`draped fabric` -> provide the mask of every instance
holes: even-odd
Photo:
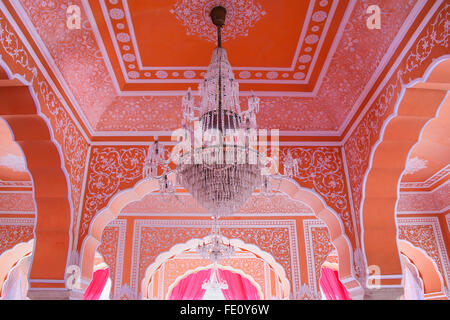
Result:
[[[218,274],[220,279],[226,281],[228,285],[228,289],[222,289],[223,294],[226,300],[261,300],[256,287],[247,279],[243,277],[239,274],[226,270],[219,269]]]
[[[211,274],[211,268],[206,270],[202,270],[192,274],[181,280],[173,289],[169,299],[172,300],[201,300],[205,294],[206,290],[202,288],[203,281],[208,280]]]
[[[92,280],[85,292],[83,298],[83,300],[99,300],[99,299],[108,280],[109,276],[109,269],[101,269],[94,272]]]
[[[28,282],[28,272],[30,268],[32,260],[32,256],[28,256],[21,259],[16,266],[11,269],[5,282],[3,286],[3,295],[1,299],[10,300],[27,300]]]
[[[351,299],[347,290],[343,285],[339,279],[338,275],[338,271],[329,268],[323,267],[321,270],[320,286],[327,300],[351,300]]]
[[[108,300],[112,299],[110,297],[111,293],[112,281],[110,277],[108,277],[107,281],[103,290],[99,298],[99,300]]]
[[[404,277],[404,295],[403,300],[424,300],[424,293],[419,275],[418,275],[416,270],[415,270],[411,263],[406,262],[404,265],[405,274]]]
[[[227,282],[228,286],[228,289],[222,289],[222,292],[226,300],[261,300],[256,287],[247,279],[241,276],[240,274],[232,272],[228,270],[218,269],[217,271],[219,280],[223,280]],[[203,281],[209,280],[212,270],[211,268],[206,270],[202,270],[192,274],[181,280],[173,289],[169,299],[172,300],[200,300],[204,297],[206,290],[201,288]]]

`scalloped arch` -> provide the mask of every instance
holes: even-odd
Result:
[[[33,196],[36,207],[36,222],[34,232],[35,244],[33,252],[33,260],[30,275],[30,288],[65,288],[65,273],[72,237],[70,230],[72,219],[72,205],[71,201],[69,179],[63,160],[61,148],[52,133],[50,122],[42,112],[39,102],[33,90],[32,84],[19,75],[11,73],[6,63],[0,58],[1,79],[0,94],[0,117],[10,129],[12,137],[22,151],[26,162],[26,166],[32,179],[33,189]]]
[[[362,246],[366,256],[368,265],[377,265],[382,267],[380,276],[381,286],[402,287],[403,272],[398,247],[396,215],[401,177],[405,171],[406,163],[414,146],[421,140],[422,134],[430,122],[437,118],[442,107],[449,107],[448,91],[450,87],[450,65],[449,60],[450,54],[434,60],[423,77],[412,82],[403,88],[403,93],[398,100],[393,112],[383,125],[379,139],[372,149],[368,167],[363,183],[363,195],[361,201]]]
[[[399,243],[400,252],[404,254],[414,265],[416,267],[423,282],[424,290],[424,294],[429,296],[438,295],[445,295],[444,290],[444,281],[442,276],[435,261],[422,249],[415,246],[408,241],[404,240],[400,240]]]
[[[281,177],[271,178],[281,180],[277,190],[287,195],[292,199],[304,202],[312,208],[316,216],[323,221],[329,229],[331,241],[338,252],[340,264],[339,267],[339,276],[341,281],[347,288],[352,296],[360,295],[361,287],[354,274],[353,265],[352,247],[349,239],[345,234],[344,227],[339,217],[332,209],[328,207],[323,199],[311,189],[303,188],[294,180],[279,176]],[[91,222],[87,236],[83,242],[81,252],[81,257],[82,277],[81,282],[83,290],[87,288],[92,277],[94,253],[101,241],[101,236],[103,231],[107,224],[116,218],[127,204],[131,202],[140,200],[148,194],[159,190],[159,182],[156,180],[142,180],[133,187],[119,192],[111,198],[106,207],[97,214]],[[168,179],[176,184],[176,177],[173,173],[168,175]]]
[[[260,298],[262,301],[264,296],[260,286],[254,279],[252,276],[245,273],[241,270],[229,266],[217,265],[218,269],[227,270],[240,275],[250,281],[250,282],[257,290]],[[191,274],[195,273],[199,271],[204,270],[211,269],[213,265],[212,264],[208,266],[206,266],[198,267],[192,270],[190,270],[186,271],[183,275],[181,275],[169,286],[168,291],[166,295],[166,300],[169,300],[171,294],[173,289],[177,286],[179,282]]]

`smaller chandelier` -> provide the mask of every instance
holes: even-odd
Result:
[[[235,251],[234,246],[229,243],[225,243],[220,233],[220,229],[218,225],[218,216],[213,216],[214,224],[212,229],[212,233],[208,240],[203,242],[199,244],[196,250],[197,252],[202,258],[211,260],[215,264],[221,261],[221,260],[229,258],[234,255]]]
[[[208,242],[204,242],[198,245],[197,249],[197,253],[204,259],[208,259],[216,263],[221,261],[221,260],[229,258],[234,255],[235,251],[234,247],[230,243],[226,244],[223,239],[220,235],[213,235]]]

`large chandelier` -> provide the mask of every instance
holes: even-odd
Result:
[[[212,9],[210,14],[212,21],[217,27],[218,44],[214,51],[203,82],[199,84],[200,104],[197,108],[190,88],[182,101],[183,113],[183,148],[172,153],[169,160],[164,160],[167,158],[163,147],[156,141],[149,148],[146,160],[144,164],[144,178],[161,178],[161,192],[174,191],[174,186],[167,180],[167,173],[170,169],[168,164],[173,160],[176,164],[176,171],[177,183],[185,188],[197,201],[204,208],[215,216],[223,216],[237,212],[250,196],[256,188],[267,186],[267,177],[263,176],[262,170],[271,160],[258,152],[256,138],[256,115],[259,110],[259,97],[251,96],[248,101],[248,109],[242,113],[239,100],[239,85],[235,78],[225,50],[221,45],[221,31],[225,22],[226,8],[219,6]],[[163,175],[158,175],[158,171],[163,168]]]

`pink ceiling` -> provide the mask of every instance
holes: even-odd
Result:
[[[55,66],[70,89],[80,113],[95,132],[105,131],[109,134],[121,134],[125,131],[167,131],[180,127],[180,96],[146,96],[156,94],[151,91],[134,92],[134,97],[124,96],[131,93],[119,90],[115,84],[117,74],[108,67],[112,57],[110,52],[104,49],[105,44],[100,34],[92,8],[84,7],[80,0],[71,1],[72,4],[78,4],[82,9],[83,22],[81,30],[69,30],[65,27],[67,0],[38,2],[31,0],[19,0],[24,10],[23,21],[31,24],[54,62]],[[381,30],[369,30],[366,25],[367,18],[366,9],[368,5],[365,1],[357,1],[346,22],[344,31],[340,38],[338,30],[330,29],[329,33],[335,36],[337,47],[326,46],[328,60],[319,65],[324,78],[317,79],[317,91],[313,97],[287,97],[282,87],[269,98],[263,88],[258,93],[263,96],[261,111],[258,115],[258,121],[261,127],[272,128],[289,131],[306,131],[324,135],[334,133],[342,127],[359,106],[358,101],[387,52],[417,1],[410,0],[398,1],[373,0],[370,4],[379,4],[383,9],[383,26]],[[249,1],[266,13],[260,14],[251,26],[246,26],[248,33],[238,34],[235,40],[230,40],[230,49],[238,45],[232,41],[238,41],[242,44],[256,36],[258,28],[264,28],[264,23],[276,17],[283,23],[283,6],[268,5],[269,1]],[[165,15],[173,14],[179,1],[173,0],[161,7]],[[174,56],[172,65],[184,65],[192,63],[192,57]],[[335,2],[326,0],[313,2],[318,5],[316,12],[325,11],[320,9],[321,5],[329,10]],[[267,57],[257,58],[263,60],[270,57],[278,49],[266,50],[252,47],[248,52],[266,52]],[[289,33],[280,48],[293,46],[292,40],[297,38]],[[99,2],[117,9],[124,2],[113,0]],[[207,39],[202,39],[201,32],[198,37],[193,36],[193,44],[204,42],[204,46],[211,46]],[[189,32],[188,27],[183,25],[182,21],[178,21],[178,28],[184,35]],[[126,1],[132,10],[140,10],[137,1]],[[202,59],[202,65],[206,67],[210,59]],[[139,12],[132,12],[132,18],[139,20],[136,16]],[[228,5],[233,6],[240,1],[230,1]],[[155,83],[163,83],[164,79],[155,79]],[[247,77],[236,72],[238,79]],[[303,18],[298,24],[304,26],[305,22]],[[237,52],[230,52],[230,56],[240,54]],[[288,29],[295,33],[300,29]],[[278,72],[277,76],[283,78],[283,74]],[[304,94],[303,89],[298,94]],[[284,0],[287,4],[292,1]]]

